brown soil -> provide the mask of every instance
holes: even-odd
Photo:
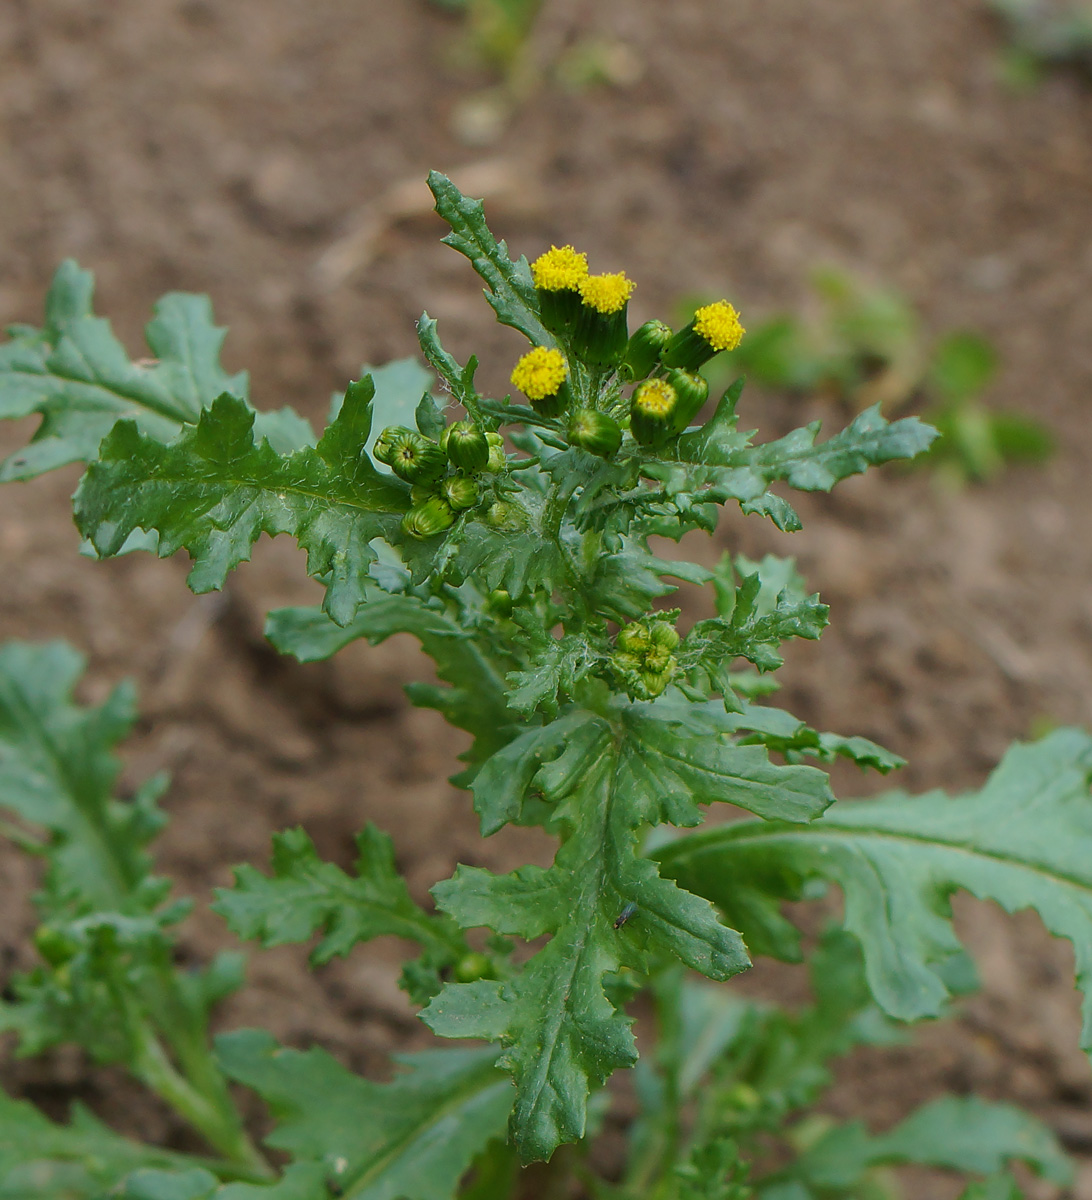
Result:
[[[493,223],[517,250],[535,254],[555,239],[586,246],[596,263],[637,277],[636,317],[665,313],[681,293],[727,292],[750,314],[801,304],[808,268],[830,261],[904,289],[934,329],[975,326],[1001,346],[1005,371],[992,399],[1037,414],[1057,431],[1061,451],[1046,470],[1021,470],[956,499],[920,476],[876,473],[802,505],[806,531],[791,538],[729,514],[718,541],[750,552],[791,552],[834,610],[824,641],[791,648],[784,705],[821,727],[870,735],[909,757],[905,787],[976,785],[1012,739],[1045,721],[1092,724],[1091,429],[1085,411],[1092,378],[1092,94],[1064,75],[1016,97],[996,79],[997,32],[977,0],[673,2],[603,0],[589,16],[561,0],[548,3],[547,34],[561,41],[593,32],[623,40],[643,73],[629,88],[539,92],[487,150],[467,148],[450,133],[457,106],[484,81],[448,65],[456,20],[420,0],[392,6],[357,0],[114,0],[12,0],[0,9],[0,321],[36,320],[52,268],[68,254],[97,271],[100,303],[135,353],[151,302],[166,289],[209,291],[230,329],[228,365],[251,369],[257,403],[322,416],[328,395],[360,367],[414,352],[414,319],[427,305],[455,353],[479,352],[498,387],[517,342],[494,323],[464,262],[439,244],[421,179],[431,165],[489,186]],[[191,597],[182,562],[80,560],[67,508],[76,471],[0,491],[0,636],[68,638],[90,655],[87,699],[128,675],[141,685],[144,719],[127,752],[127,783],[165,767],[174,775],[161,867],[202,901],[238,861],[265,862],[270,831],[302,822],[330,858],[349,861],[352,834],[369,817],[394,832],[401,861],[418,896],[459,861],[509,864],[544,850],[524,837],[478,842],[466,799],[445,782],[462,737],[404,701],[399,682],[429,668],[415,649],[400,642],[309,668],[278,660],[259,635],[265,609],[314,595],[290,546],[264,543],[222,597]],[[1084,1164],[1077,1194],[1092,1197],[1092,1078],[1076,1047],[1077,1009],[1067,948],[1049,942],[1036,922],[967,902],[958,911],[987,983],[959,1022],[923,1029],[912,1049],[854,1057],[831,1099],[832,1110],[885,1125],[931,1093],[974,1089],[1029,1106],[1055,1127]],[[263,1023],[290,1043],[320,1042],[367,1073],[382,1073],[388,1051],[420,1036],[396,985],[397,947],[377,947],[309,976],[298,949],[253,954],[248,990],[224,1007],[222,1024]],[[127,1130],[179,1141],[179,1130],[110,1074],[60,1054],[47,1063],[5,1061],[0,1079],[58,1111],[76,1095]],[[3,970],[29,963],[31,869],[0,849]],[[183,950],[198,959],[231,940],[207,913],[186,925]],[[780,993],[787,972],[760,963],[744,986]],[[0,450],[14,447],[25,429],[0,431]],[[864,792],[868,781],[843,773],[843,791]],[[936,1180],[917,1179],[913,1194],[936,1194]],[[768,421],[754,398],[744,404],[757,425]]]

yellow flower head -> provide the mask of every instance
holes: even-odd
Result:
[[[726,301],[722,300],[696,309],[693,324],[694,330],[717,352],[734,350],[740,343],[745,332],[736,309]]]
[[[531,267],[532,275],[535,286],[545,291],[578,290],[582,280],[588,276],[587,257],[585,253],[577,252],[571,244],[559,248],[555,246],[535,260]]]
[[[536,347],[520,358],[511,374],[511,383],[532,400],[541,400],[558,393],[568,373],[568,365],[559,350],[543,347]]]
[[[672,413],[676,405],[677,393],[673,386],[664,380],[656,378],[645,381],[636,390],[632,398],[632,404],[637,409],[653,418],[666,418]]]
[[[618,312],[625,306],[636,285],[622,272],[613,274],[587,275],[579,285],[581,299],[584,304],[603,314],[610,314]]]

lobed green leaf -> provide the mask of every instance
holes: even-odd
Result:
[[[390,533],[408,504],[408,489],[398,481],[378,474],[364,448],[370,430],[373,383],[367,378],[349,388],[343,405],[317,446],[282,455],[256,436],[253,412],[234,396],[223,393],[193,426],[168,446],[141,433],[135,422],[120,421],[102,444],[99,460],[90,465],[75,497],[76,523],[101,557],[117,554],[134,530],[156,531],[161,558],[185,547],[194,563],[188,583],[199,594],[222,586],[228,572],[248,558],[260,534],[290,533],[308,553],[308,572],[326,583],[325,609],[338,624],[348,624],[365,593],[369,567],[376,555],[370,541]]]
[[[269,946],[306,941],[319,931],[323,935],[311,955],[316,965],[347,954],[358,943],[382,936],[395,936],[420,943],[433,973],[453,963],[468,950],[460,932],[449,919],[430,915],[413,902],[395,863],[393,846],[389,837],[369,822],[356,839],[358,854],[353,878],[332,863],[321,860],[309,836],[300,828],[273,835],[272,878],[245,864],[234,869],[234,887],[217,889],[214,906],[237,936]]]
[[[940,1014],[950,993],[944,968],[962,949],[950,922],[948,894],[960,888],[1011,911],[1034,908],[1052,933],[1073,941],[1078,985],[1084,993],[1082,1046],[1092,1050],[1092,873],[1084,849],[1092,835],[1089,781],[1092,776],[1092,738],[1077,730],[1061,730],[1036,744],[1012,748],[981,791],[953,798],[935,791],[914,798],[899,792],[875,801],[839,805],[809,827],[744,822],[705,832],[661,849],[658,856],[665,874],[716,903],[750,943],[783,954],[795,950],[795,934],[778,912],[780,899],[800,897],[805,880],[817,878],[836,883],[845,895],[845,926],[862,944],[869,986],[883,1010],[904,1021]]]
[[[435,211],[451,226],[451,232],[442,241],[464,255],[487,285],[485,295],[501,323],[514,327],[537,346],[553,346],[554,340],[538,319],[535,290],[529,266],[525,256],[514,262],[509,259],[506,243],[498,243],[486,224],[482,202],[465,197],[445,175],[433,170],[427,180],[435,200]]]
[[[715,979],[726,979],[749,965],[739,935],[718,922],[707,903],[660,878],[650,861],[638,855],[639,828],[664,822],[693,826],[701,819],[697,804],[726,801],[773,818],[808,821],[831,802],[825,776],[811,767],[774,767],[760,746],[735,746],[712,714],[695,727],[684,706],[650,705],[621,706],[609,719],[578,709],[543,727],[528,730],[483,766],[472,786],[485,833],[528,815],[542,819],[561,834],[562,843],[551,869],[527,867],[500,878],[467,866],[433,889],[438,905],[466,927],[483,925],[530,940],[549,934],[550,940],[513,981],[447,985],[422,1016],[441,1037],[486,1037],[506,1047],[500,1064],[514,1073],[518,1088],[511,1133],[524,1159],[548,1158],[558,1143],[583,1137],[587,1096],[614,1068],[631,1065],[637,1057],[627,1018],[616,1010],[604,989],[607,977],[624,967],[647,972],[650,955],[668,955]]]
[[[271,1147],[289,1152],[297,1164],[319,1163],[346,1200],[453,1200],[461,1176],[488,1142],[502,1134],[511,1106],[511,1088],[494,1065],[495,1053],[488,1050],[443,1050],[399,1057],[407,1070],[388,1084],[377,1084],[353,1075],[320,1048],[302,1052],[280,1048],[267,1033],[250,1030],[222,1036],[216,1043],[221,1068],[232,1078],[256,1090],[269,1105],[277,1125],[266,1141]]]

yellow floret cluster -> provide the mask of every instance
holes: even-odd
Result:
[[[532,275],[535,286],[545,291],[578,290],[582,281],[588,276],[587,254],[577,251],[571,244],[559,248],[555,246],[535,260],[531,267]]]
[[[693,329],[717,352],[734,350],[740,343],[745,332],[736,309],[726,301],[722,300],[699,308],[695,311]]]
[[[580,296],[584,304],[604,314],[617,313],[625,306],[636,285],[622,272],[613,274],[588,275],[580,284]]]
[[[568,367],[563,355],[557,350],[544,347],[536,347],[521,357],[512,372],[510,382],[532,400],[541,400],[558,392],[567,375]]]
[[[675,406],[677,395],[672,385],[661,379],[650,379],[640,385],[633,396],[633,404],[642,411],[652,417],[661,418],[670,414]]]

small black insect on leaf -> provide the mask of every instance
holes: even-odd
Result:
[[[636,913],[638,906],[634,903],[629,903],[623,909],[613,923],[613,929],[618,930]]]

